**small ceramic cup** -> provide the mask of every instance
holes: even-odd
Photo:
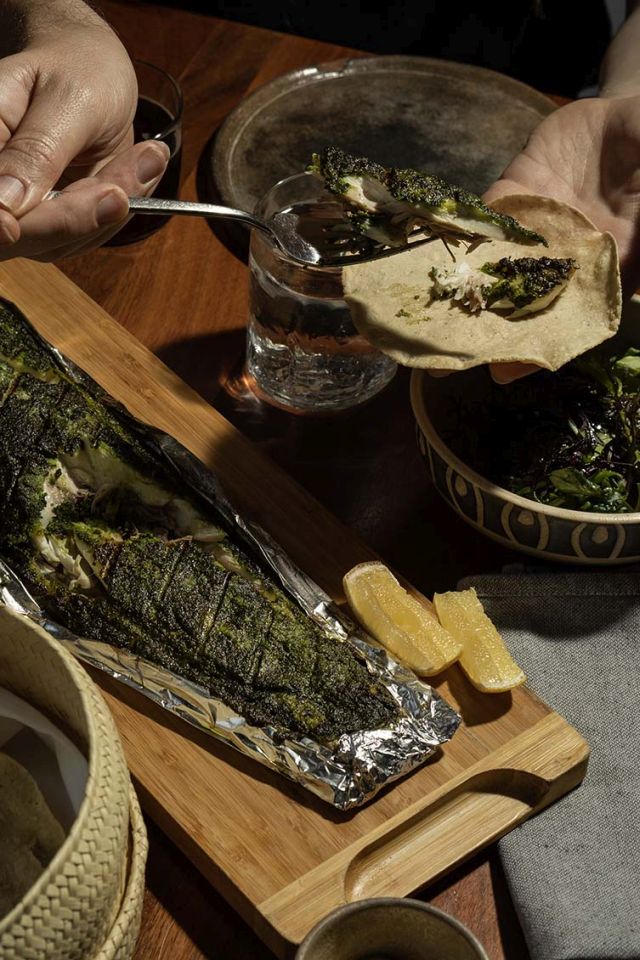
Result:
[[[479,942],[460,922],[434,907],[417,900],[393,898],[378,898],[351,903],[332,912],[311,931],[299,948],[295,960],[488,960],[488,956]]]

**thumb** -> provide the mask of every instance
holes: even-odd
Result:
[[[501,197],[513,194],[530,194],[534,192],[528,187],[513,180],[508,177],[508,169],[503,176],[503,177],[490,186],[485,192],[482,197],[485,203],[490,204]]]
[[[7,78],[3,69],[0,76],[0,117],[10,117],[4,128],[11,135],[2,137],[4,145],[0,147],[0,207],[18,217],[35,207],[56,183],[67,166],[86,146],[91,114],[87,108],[83,91],[62,90],[56,82],[45,83],[35,76],[29,98],[15,97],[17,87],[24,89],[25,73],[17,85],[15,76]]]

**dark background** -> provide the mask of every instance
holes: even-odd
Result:
[[[513,0],[506,2],[487,0],[337,0],[187,0],[183,3],[159,0],[161,4],[380,53],[423,55],[485,66],[510,75],[545,91],[573,97],[582,89],[597,82],[598,67],[611,36],[611,25],[604,0]]]

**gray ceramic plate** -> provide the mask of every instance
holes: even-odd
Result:
[[[250,210],[274,183],[305,168],[313,152],[334,144],[351,153],[367,155],[384,164],[415,167],[481,194],[501,173],[511,158],[522,148],[534,126],[555,107],[551,101],[526,85],[493,71],[457,63],[417,57],[389,56],[334,62],[291,72],[269,83],[242,101],[225,121],[216,138],[209,160],[216,190],[224,202]]]

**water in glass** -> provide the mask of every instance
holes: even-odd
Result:
[[[287,259],[263,235],[253,231],[250,258],[250,311],[248,327],[247,368],[259,393],[277,405],[303,412],[339,411],[366,401],[383,389],[395,374],[396,364],[371,346],[357,331],[343,297],[341,270],[332,268],[303,267]],[[302,175],[279,183],[265,198],[257,212],[267,219],[278,210],[289,209],[300,217],[300,230],[321,252],[331,234],[325,229],[343,217],[342,207],[323,189],[316,177]]]

